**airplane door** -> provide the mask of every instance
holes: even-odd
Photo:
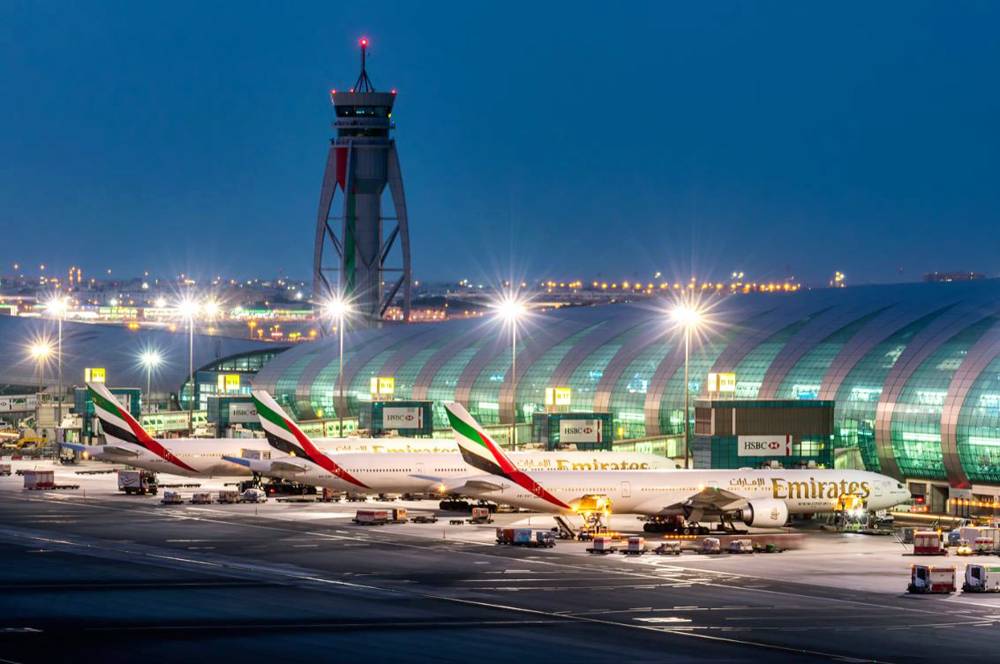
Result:
[[[424,462],[422,461],[418,461],[415,465],[417,475],[423,475],[424,473]]]
[[[622,481],[621,484],[621,494],[622,498],[630,498],[630,481]]]
[[[883,481],[876,481],[874,488],[874,495],[877,497],[881,497],[883,493]]]

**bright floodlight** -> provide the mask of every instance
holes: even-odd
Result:
[[[494,306],[497,317],[508,323],[516,324],[519,319],[525,314],[526,310],[525,303],[515,295],[511,294],[505,294]]]
[[[153,369],[160,365],[162,361],[161,355],[156,350],[145,350],[140,355],[140,361],[143,366],[148,369]]]
[[[159,295],[154,302],[154,306],[161,309],[166,307],[167,303],[165,298]]]
[[[53,350],[51,344],[47,341],[38,341],[31,344],[29,348],[29,353],[32,358],[39,361],[44,360],[50,356]]]
[[[350,313],[351,308],[348,301],[341,297],[335,296],[328,300],[323,307],[326,316],[337,320],[341,320]]]
[[[54,296],[45,303],[45,308],[47,312],[58,317],[63,316],[69,307],[68,298],[61,296]]]
[[[213,319],[218,315],[221,307],[218,301],[211,298],[208,298],[202,305],[202,310],[206,318]]]
[[[200,308],[198,302],[194,299],[190,297],[185,297],[178,302],[176,306],[177,312],[184,318],[189,320],[196,317]]]
[[[682,304],[674,307],[671,311],[671,318],[679,325],[686,328],[692,328],[697,327],[701,320],[701,312],[696,308],[686,304]]]

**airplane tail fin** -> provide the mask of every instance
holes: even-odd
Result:
[[[572,507],[551,493],[526,473],[518,469],[508,456],[475,420],[460,403],[444,403],[445,408],[458,445],[463,458],[467,464],[486,473],[502,477],[511,481],[562,511],[572,511]]]
[[[455,439],[464,460],[468,464],[484,472],[509,478],[518,469],[502,449],[476,421],[461,404],[454,402],[444,404]]]
[[[192,473],[197,473],[197,470],[179,458],[151,436],[127,410],[122,407],[107,387],[101,383],[87,383],[88,392],[93,402],[95,414],[101,423],[101,429],[109,443],[119,442],[139,446],[183,470]],[[130,448],[122,448],[131,452]]]
[[[310,461],[345,481],[362,488],[368,487],[317,448],[311,440],[287,414],[268,392],[261,390],[253,390],[252,397],[265,435],[271,447],[286,454],[299,457]]]
[[[107,387],[102,383],[87,383],[87,388],[94,407],[95,415],[99,419],[103,433],[109,439],[129,443],[147,448],[152,439],[137,420],[124,408],[120,404]]]
[[[320,454],[319,450],[315,448],[310,438],[306,435],[268,392],[263,390],[253,390],[252,396],[259,420],[269,444],[273,448],[284,453],[309,459],[315,454]]]

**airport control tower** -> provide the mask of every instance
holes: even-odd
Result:
[[[394,129],[392,111],[397,92],[376,92],[366,70],[368,39],[362,38],[359,43],[361,50],[361,71],[356,83],[348,91],[332,90],[330,96],[335,109],[336,136],[331,140],[322,186],[317,219],[314,254],[313,295],[318,304],[339,295],[350,300],[355,324],[378,325],[398,295],[405,320],[409,320],[411,293],[411,265],[406,205],[396,145],[390,133]]]

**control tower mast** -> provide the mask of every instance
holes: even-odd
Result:
[[[331,90],[331,100],[335,109],[336,136],[331,140],[320,196],[314,247],[313,298],[318,304],[339,296],[349,300],[357,322],[373,326],[378,325],[397,296],[401,295],[404,320],[409,320],[411,297],[411,264],[406,205],[396,145],[390,134],[395,127],[391,119],[396,92],[376,92],[366,70],[368,39],[359,40],[361,51],[361,71],[353,87],[347,91]],[[388,217],[383,209],[383,195],[388,185],[391,211]],[[398,243],[400,251],[392,252]]]

